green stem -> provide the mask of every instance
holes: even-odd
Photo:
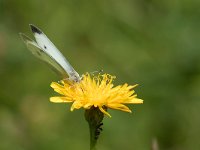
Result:
[[[90,150],[96,150],[96,147],[97,139],[95,139],[95,135],[94,132],[95,134],[95,129],[93,125],[89,124],[90,136]]]
[[[98,107],[91,107],[91,108],[85,111],[85,118],[88,123],[90,132],[90,150],[96,150],[96,144],[101,131],[102,131],[102,130],[101,126],[103,125],[102,121],[104,116],[104,114],[100,111]]]

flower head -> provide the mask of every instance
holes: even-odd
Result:
[[[51,87],[58,93],[62,95],[63,96],[55,97],[51,97],[50,100],[51,102],[60,103],[68,103],[72,102],[71,111],[75,110],[73,109],[78,109],[82,107],[86,109],[90,109],[92,106],[97,107],[101,110],[100,111],[109,116],[111,115],[106,111],[106,107],[107,108],[115,109],[127,112],[131,112],[131,110],[124,104],[138,104],[143,103],[143,100],[137,98],[137,96],[134,90],[132,89],[138,85],[132,85],[134,86],[129,85],[126,83],[123,85],[119,85],[115,87],[114,86],[112,82],[115,77],[108,74],[99,75],[95,76],[91,76],[89,73],[85,73],[81,81],[76,83],[69,80],[62,80],[60,83],[54,82],[51,83]]]

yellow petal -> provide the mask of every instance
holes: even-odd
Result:
[[[72,105],[70,110],[73,111],[74,109],[78,109],[82,107],[83,106],[79,101],[75,101]]]
[[[143,102],[143,100],[142,99],[134,98],[129,100],[128,100],[123,103],[127,103],[138,104],[142,104]]]
[[[61,85],[55,82],[52,82],[50,86],[55,90],[53,91],[55,91],[60,94],[63,95],[65,95],[65,90],[64,86]]]
[[[50,100],[51,102],[58,103],[66,103],[73,102],[73,100],[71,100],[65,97],[51,97]]]
[[[115,109],[127,112],[131,112],[131,110],[126,106],[122,104],[114,103],[116,104],[108,104],[107,107],[114,109]]]
[[[111,115],[101,107],[99,107],[100,111],[104,113],[106,115],[110,117],[111,117]]]

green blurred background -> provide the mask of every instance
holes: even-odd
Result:
[[[144,99],[144,104],[131,106],[132,114],[112,110],[108,110],[113,118],[105,117],[104,122],[104,130],[100,137],[98,145],[99,150],[149,150],[153,139],[157,139],[161,150],[200,150],[200,119],[199,115],[200,109],[200,11],[200,1],[194,0],[169,0],[165,1],[155,0],[51,0],[0,0],[0,125],[0,150],[81,150],[89,150],[89,134],[87,124],[83,116],[83,109],[70,112],[70,105],[64,104],[54,104],[49,102],[49,97],[57,94],[50,87],[50,82],[61,80],[48,67],[33,57],[17,34],[23,32],[32,37],[28,24],[34,24],[42,29],[61,51],[80,74],[102,69],[106,72],[118,76],[114,83],[119,84],[126,82],[130,84],[138,83],[140,86],[136,88],[138,97]]]

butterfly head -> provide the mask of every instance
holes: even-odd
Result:
[[[74,72],[70,72],[69,75],[69,80],[76,82],[80,82],[81,81],[81,77],[79,75],[76,71],[72,71]]]

